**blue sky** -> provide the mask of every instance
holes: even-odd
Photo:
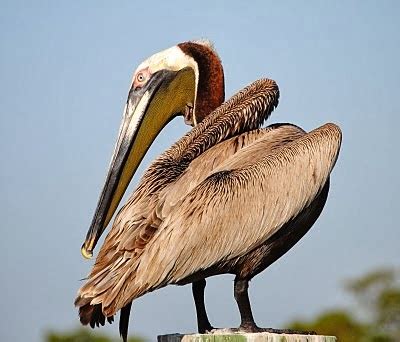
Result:
[[[344,136],[342,150],[331,180],[331,190],[325,210],[313,228],[290,252],[252,281],[250,293],[258,325],[279,327],[297,316],[307,317],[335,305],[348,305],[348,299],[341,290],[343,280],[383,265],[399,265],[399,229],[397,219],[399,208],[399,154],[398,145],[400,73],[400,4],[395,1],[310,1],[196,2],[76,1],[72,2],[40,1],[0,1],[0,151],[2,158],[0,173],[0,206],[1,222],[0,259],[2,263],[0,321],[0,339],[6,341],[39,341],[47,329],[66,329],[78,326],[77,312],[73,306],[74,295],[93,262],[81,259],[80,247],[90,222],[106,172],[119,125],[132,72],[141,61],[153,53],[183,41],[205,37],[213,41],[222,59],[226,75],[226,93],[228,97],[257,78],[268,77],[276,79],[281,91],[280,105],[271,117],[270,122],[291,122],[310,130],[327,122],[335,122],[342,128]],[[166,287],[134,302],[130,331],[153,339],[159,333],[195,331],[195,318],[190,287]],[[231,275],[210,279],[206,294],[211,321],[217,326],[235,326],[240,322],[233,296]],[[179,138],[188,129],[179,117],[167,127],[154,143],[132,183],[131,189],[152,159]],[[117,333],[116,324],[102,331]]]

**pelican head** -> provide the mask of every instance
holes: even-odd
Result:
[[[177,116],[183,115],[187,124],[194,125],[202,121],[204,117],[224,101],[224,80],[222,66],[217,54],[208,42],[185,42],[153,55],[138,66],[133,76],[116,145],[114,150],[105,184],[101,193],[94,216],[81,250],[83,257],[91,258],[95,245],[113,216],[128,185],[148,149],[158,134],[170,120]]]

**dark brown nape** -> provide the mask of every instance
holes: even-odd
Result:
[[[211,48],[204,44],[193,42],[186,42],[177,45],[186,54],[192,57],[198,64],[199,77],[198,84],[195,115],[197,123],[201,122],[204,118],[223,103],[225,98],[224,74],[222,65],[220,60],[216,53]]]

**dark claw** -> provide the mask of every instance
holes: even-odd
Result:
[[[232,331],[237,332],[255,333],[260,332],[266,332],[278,334],[290,334],[309,335],[316,335],[316,332],[312,331],[303,331],[287,329],[262,328],[259,327],[255,325],[249,324],[245,324],[243,325],[242,325],[237,328],[233,328]]]
[[[200,327],[199,325],[198,329],[198,333],[203,334],[207,334],[212,332],[212,330],[217,329],[211,326],[212,325],[208,325],[204,327],[202,326]]]

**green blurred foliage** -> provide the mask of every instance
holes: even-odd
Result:
[[[371,272],[365,275],[347,282],[345,288],[348,293],[355,298],[359,306],[350,311],[339,309],[333,309],[322,313],[310,321],[300,320],[293,321],[289,325],[290,329],[309,331],[313,331],[323,335],[333,335],[338,337],[338,341],[343,342],[396,342],[400,341],[400,294],[399,273],[392,269],[379,269]]]
[[[75,330],[63,333],[55,332],[48,332],[45,337],[45,342],[118,342],[122,340],[118,338],[112,338],[103,334],[98,333],[94,333],[87,329],[80,328]],[[128,339],[128,342],[144,342],[145,340],[138,337],[132,337]]]
[[[295,321],[290,324],[290,329],[305,331],[313,331],[323,335],[332,335],[337,337],[339,341],[345,342],[356,341],[361,341],[365,336],[365,328],[353,318],[351,314],[343,310],[338,309],[336,310],[332,310],[321,314],[313,320],[309,322],[303,321]]]

